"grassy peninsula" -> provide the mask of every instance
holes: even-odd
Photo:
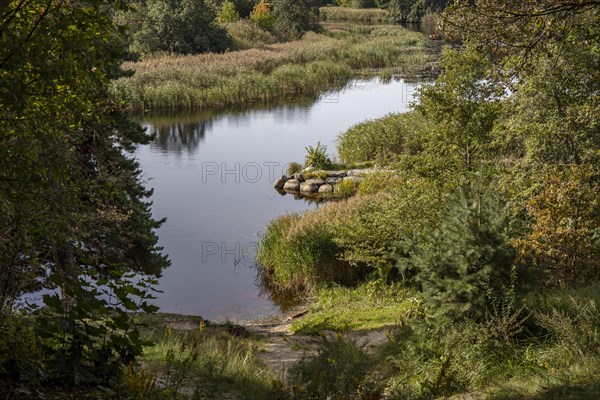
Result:
[[[427,40],[424,35],[396,26],[378,26],[374,27],[359,27],[329,35],[309,32],[300,40],[284,43],[265,45],[259,48],[215,54],[210,54],[150,57],[139,62],[124,64],[123,68],[132,71],[133,75],[121,78],[112,84],[111,90],[117,98],[128,103],[132,111],[160,111],[213,109],[271,102],[297,96],[315,96],[327,90],[342,86],[352,77],[382,74],[412,75],[428,72],[428,64],[436,58],[427,51]]]

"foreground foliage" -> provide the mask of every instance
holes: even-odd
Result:
[[[108,93],[109,80],[120,75],[120,63],[127,49],[122,28],[113,24],[112,15],[127,8],[123,1],[4,1],[0,22],[0,343],[3,349],[0,359],[0,378],[10,383],[1,385],[7,397],[35,395],[43,387],[89,385],[104,385],[119,381],[124,367],[135,361],[144,346],[133,316],[138,310],[153,311],[147,300],[151,297],[154,280],[169,263],[161,254],[154,231],[162,222],[152,219],[147,198],[151,193],[141,184],[139,166],[130,156],[135,144],[149,141],[142,128],[129,121]],[[36,291],[40,304],[24,304],[22,295]],[[16,310],[28,310],[27,316]]]
[[[132,368],[127,371],[124,390],[133,398],[154,399],[187,398],[202,398],[215,399],[231,396],[242,399],[271,399],[284,398],[283,383],[262,362],[259,357],[262,345],[260,338],[251,336],[243,327],[227,324],[210,324],[200,318],[160,314],[140,316],[148,325],[142,333],[143,338],[155,344],[146,348],[142,357],[143,367]]]

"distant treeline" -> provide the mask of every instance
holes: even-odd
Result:
[[[264,31],[273,35],[281,42],[300,38],[305,32],[319,30],[319,6],[322,2],[315,0],[221,0],[214,1],[210,0],[134,0],[131,9],[117,14],[117,23],[126,25],[131,33],[131,49],[135,55],[143,55],[159,53],[195,54],[207,52],[221,52],[233,49],[234,42],[226,29],[226,24],[246,18]]]

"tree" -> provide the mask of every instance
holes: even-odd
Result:
[[[541,191],[529,200],[527,208],[533,218],[530,232],[523,238],[516,241],[522,257],[533,257],[535,270],[544,278],[544,284],[559,287],[574,283],[582,283],[597,282],[600,278],[600,205],[600,186],[594,178],[594,174],[589,166],[573,166],[566,168],[554,168],[546,174]]]
[[[398,260],[398,266],[404,276],[410,276],[422,292],[423,301],[428,310],[427,314],[437,326],[442,327],[446,324],[467,319],[481,320],[487,311],[497,304],[511,301],[514,281],[512,274],[515,252],[510,243],[510,227],[506,212],[506,205],[490,183],[479,180],[462,186],[456,195],[450,198],[441,215],[441,221],[437,227],[419,232],[414,238],[400,243],[400,247],[405,252]]]
[[[580,23],[582,16],[594,17],[600,8],[600,0],[545,0],[521,2],[508,0],[459,0],[446,10],[443,20],[445,32],[451,36],[464,37],[495,53],[498,60],[513,58],[521,68],[529,63],[560,51],[560,47],[568,33]],[[582,43],[586,47],[592,43]]]
[[[467,41],[470,48],[489,61],[489,69],[480,79],[499,88],[509,88],[503,102],[506,108],[498,132],[504,135],[516,150],[508,159],[509,182],[513,195],[513,201],[521,207],[521,214],[529,230],[525,236],[517,239],[523,260],[541,268],[545,273],[536,275],[542,283],[555,285],[597,279],[597,234],[597,182],[600,177],[600,131],[597,117],[600,113],[598,94],[600,90],[600,1],[546,0],[527,2],[475,0],[457,2],[444,13],[443,24],[447,34]]]
[[[149,0],[138,5],[135,17],[138,21],[138,27],[133,35],[133,49],[143,54],[159,52],[165,52],[185,54],[195,54],[205,52],[219,52],[227,50],[232,42],[224,29],[216,24],[217,13],[213,4],[207,0]]]
[[[217,19],[219,23],[225,23],[238,21],[241,18],[237,11],[235,5],[232,1],[227,0],[224,1]]]
[[[434,137],[428,149],[441,158],[456,160],[456,168],[463,173],[470,173],[479,167],[484,158],[492,154],[495,143],[493,130],[501,114],[503,107],[502,99],[505,93],[503,87],[486,78],[490,65],[489,61],[467,45],[462,51],[445,51],[442,58],[443,72],[434,85],[424,85],[419,92],[419,101],[415,109],[434,120],[438,125],[432,133]]]
[[[151,194],[140,182],[138,165],[129,154],[137,143],[144,143],[150,139],[139,126],[128,119],[108,93],[109,80],[120,75],[120,62],[126,55],[125,29],[113,24],[113,14],[126,9],[126,2],[117,0],[41,1],[12,0],[3,6],[0,21],[0,295],[3,315],[10,312],[17,298],[23,293],[44,286],[58,290],[44,297],[47,307],[35,313],[35,328],[44,357],[40,370],[48,379],[58,378],[67,383],[97,382],[109,379],[141,352],[141,342],[132,316],[124,311],[153,310],[145,301],[151,286],[143,280],[140,287],[128,278],[132,273],[158,275],[169,263],[161,253],[154,230],[162,223],[152,219],[146,198]],[[139,296],[141,303],[135,303],[131,296]]]
[[[262,29],[269,31],[273,31],[273,17],[271,13],[270,7],[266,0],[260,0],[254,7],[252,12],[249,17],[250,20]]]
[[[320,29],[319,24],[319,12],[318,3],[313,0],[273,0],[273,24],[275,33],[281,38],[286,39],[299,39],[306,31],[317,31]]]

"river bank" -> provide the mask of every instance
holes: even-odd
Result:
[[[115,81],[112,86],[112,91],[116,98],[127,102],[133,112],[216,109],[270,102],[291,97],[304,96],[315,96],[326,91],[342,87],[352,78],[384,75],[388,77],[394,76],[429,77],[436,72],[435,57],[427,46],[428,40],[425,35],[397,26],[358,26],[347,31],[321,34],[309,32],[300,40],[286,43],[267,45],[260,48],[216,54],[206,54],[191,56],[159,56],[133,63],[125,63],[123,69],[131,71],[132,75]]]

